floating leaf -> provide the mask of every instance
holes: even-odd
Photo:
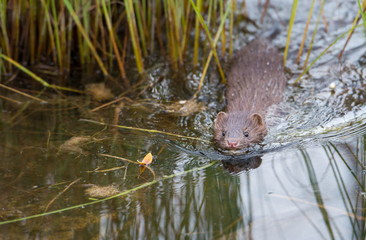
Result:
[[[144,165],[150,164],[152,161],[153,156],[152,155],[151,153],[148,153],[143,159],[141,163],[138,159],[137,161],[139,164]]]

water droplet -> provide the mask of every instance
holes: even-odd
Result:
[[[336,85],[335,86],[335,82],[331,82],[333,83],[330,83],[329,87],[331,88],[329,89],[333,89],[331,90],[335,89]]]

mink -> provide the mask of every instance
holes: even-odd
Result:
[[[286,79],[282,62],[282,58],[275,48],[271,47],[266,40],[258,38],[239,50],[232,59],[230,67],[227,77],[226,94],[226,112],[218,112],[214,126],[214,137],[217,144],[220,148],[228,150],[237,150],[247,148],[251,145],[261,143],[268,132],[265,120],[265,115],[266,111],[272,104],[276,104],[282,101],[284,91],[286,84]]]

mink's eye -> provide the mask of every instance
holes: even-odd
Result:
[[[222,131],[222,136],[225,136],[226,135],[226,131]]]
[[[244,136],[247,137],[249,137],[249,133],[248,132],[244,132]]]

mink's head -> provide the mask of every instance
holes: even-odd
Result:
[[[233,112],[231,113],[219,112],[216,118],[214,126],[214,138],[218,146],[226,150],[237,150],[247,148],[252,144],[256,144],[262,142],[267,132],[266,126],[262,116],[260,114],[256,113],[249,115],[243,112]]]

